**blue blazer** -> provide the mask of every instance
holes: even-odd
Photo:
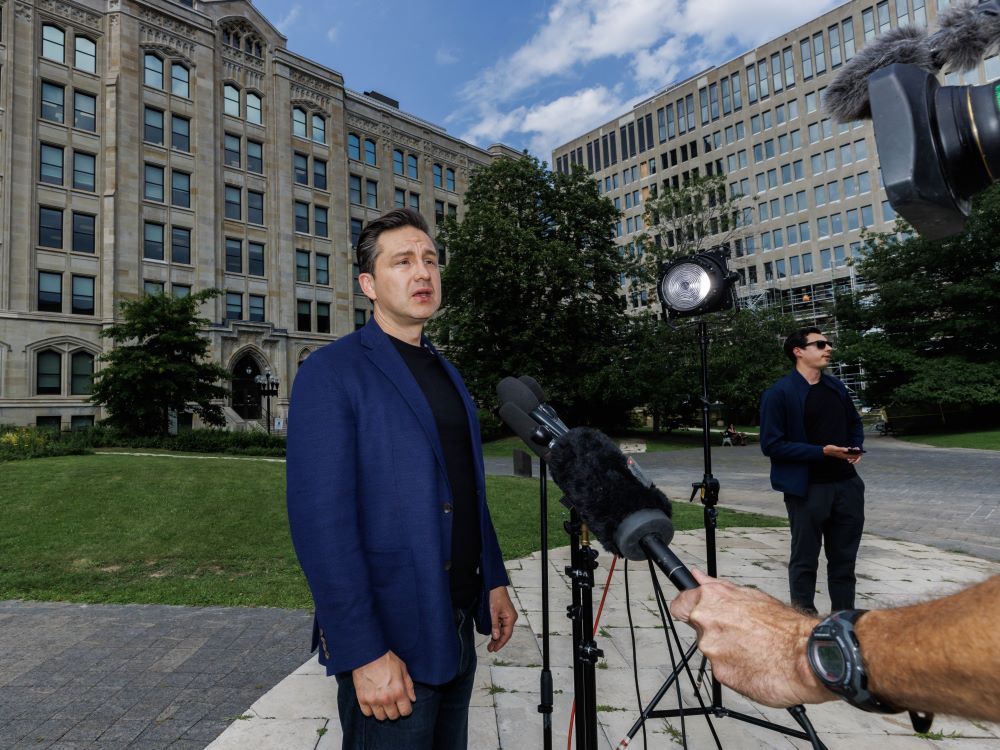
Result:
[[[303,363],[294,382],[290,408],[287,451],[287,503],[292,540],[315,602],[314,648],[321,645],[319,659],[329,675],[353,670],[392,650],[404,661],[413,680],[440,685],[455,677],[460,661],[450,596],[449,572],[453,515],[445,507],[453,502],[436,424],[426,398],[390,339],[372,319],[364,328],[316,351]],[[476,620],[479,633],[490,633],[488,591],[509,583],[486,503],[480,432],[475,407],[456,369],[441,358],[465,405],[472,442],[482,545],[481,569],[483,583]]]
[[[802,498],[808,495],[810,464],[823,460],[823,446],[809,444],[805,429],[804,412],[810,384],[798,371],[793,369],[789,374],[780,379],[764,393],[761,402],[760,444],[762,452],[771,459],[771,483],[773,489]],[[861,447],[864,439],[862,422],[844,384],[838,379],[823,373],[820,382],[837,393],[844,409],[849,438],[849,446]]]

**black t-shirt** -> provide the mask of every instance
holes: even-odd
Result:
[[[453,500],[452,542],[450,576],[450,589],[453,606],[464,608],[472,604],[481,589],[479,566],[481,551],[481,540],[472,446],[467,414],[461,397],[437,356],[425,347],[412,345],[390,337],[424,394],[432,411],[440,438]]]
[[[804,417],[806,434],[810,444],[823,446],[830,445],[849,447],[848,425],[844,405],[840,395],[821,381],[810,386],[805,405]],[[821,462],[810,464],[810,483],[828,483],[850,478],[857,475],[854,466],[843,459],[824,456]]]

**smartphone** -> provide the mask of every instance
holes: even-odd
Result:
[[[847,449],[847,453],[851,455],[858,455],[866,452],[862,448],[850,447]]]

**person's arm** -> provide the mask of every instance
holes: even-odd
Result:
[[[950,714],[993,721],[1000,720],[1000,633],[995,624],[1000,616],[1000,575],[943,599],[897,609],[872,611],[862,616],[855,625],[872,693],[885,702],[909,710]],[[836,696],[821,685],[809,665],[806,652],[808,638],[819,619],[802,614],[757,590],[742,587],[693,571],[701,587],[680,593],[669,606],[674,617],[690,624],[698,634],[699,647],[712,664],[713,674],[724,684],[762,704],[777,707],[834,700]]]
[[[773,386],[765,392],[761,401],[760,447],[763,453],[768,457],[788,461],[813,462],[822,460],[824,453],[822,446],[790,440],[786,430],[786,393]]]

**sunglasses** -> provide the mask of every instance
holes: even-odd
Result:
[[[804,344],[802,348],[814,345],[821,351],[828,347],[833,348],[832,342],[825,340],[816,340]]]

